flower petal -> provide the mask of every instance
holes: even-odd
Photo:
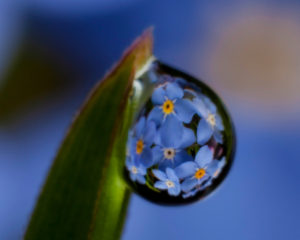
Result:
[[[219,162],[218,160],[213,160],[209,165],[206,170],[207,174],[211,176],[215,175],[214,174],[219,168],[218,166]]]
[[[168,189],[168,188],[165,182],[163,181],[157,181],[156,183],[155,181],[154,187],[159,189],[162,190]]]
[[[224,125],[223,124],[222,119],[217,113],[215,116],[216,123],[216,127],[219,131],[223,131],[224,129]]]
[[[164,87],[159,87],[155,89],[153,93],[151,98],[154,105],[159,105],[163,104],[163,103],[165,100],[166,93],[164,89],[162,88]]]
[[[174,164],[176,168],[179,164],[180,164],[184,162],[191,161],[193,161],[194,160],[192,156],[188,154],[185,150],[180,150],[180,151],[176,153],[174,160]]]
[[[177,101],[175,103],[175,111],[177,116],[179,120],[183,121],[185,123],[189,123],[192,119],[192,118],[195,113],[195,109],[191,101],[186,99],[177,99]]]
[[[134,173],[130,172],[130,178],[132,181],[136,181],[137,177],[137,174],[132,174]]]
[[[151,148],[144,148],[142,153],[140,157],[140,162],[145,168],[146,166],[146,168],[151,166],[152,164],[153,166],[153,155],[151,150],[149,149]]]
[[[141,184],[145,184],[146,182],[145,177],[143,175],[137,174],[137,181]]]
[[[163,158],[163,159],[159,164],[159,166],[158,166],[160,170],[165,171],[166,168],[174,168],[174,161],[171,161],[173,160]]]
[[[189,177],[194,175],[197,169],[197,165],[194,161],[190,161],[182,164],[175,168],[175,172],[178,177],[182,179],[183,178]]]
[[[161,127],[159,132],[161,140],[162,145],[167,148],[176,148],[180,145],[182,136],[183,134],[183,125],[173,116],[169,116]]]
[[[181,185],[181,189],[185,192],[188,192],[193,189],[193,188],[197,186],[198,182],[196,178],[190,178],[186,179]]]
[[[188,192],[187,193],[182,195],[183,198],[185,199],[191,197],[193,197],[199,190],[200,189],[195,189],[195,190]]]
[[[163,181],[166,181],[167,179],[167,175],[163,172],[159,170],[153,169],[152,172],[156,178],[157,177],[159,180]]]
[[[174,182],[179,182],[179,180],[177,176],[176,175],[176,174],[173,169],[169,168],[168,169],[167,167],[166,172],[168,179]]]
[[[211,178],[217,178],[221,172],[226,163],[225,158],[224,156],[221,160],[213,160],[212,162],[207,169],[207,173],[211,176],[213,177]]]
[[[166,94],[168,98],[169,99],[173,100],[178,98],[182,98],[184,94],[184,93],[181,87],[176,83],[168,83],[166,87]]]
[[[196,142],[196,138],[193,130],[189,129],[185,127],[183,129],[183,134],[181,140],[181,142],[179,148],[186,148],[190,146],[194,143]]]
[[[144,137],[144,141],[147,145],[151,146],[154,140],[156,133],[156,126],[154,122],[152,121],[148,121],[146,125],[145,133]]]
[[[220,168],[223,168],[225,166],[226,162],[226,157],[224,157],[220,160],[219,161],[218,167]]]
[[[196,112],[200,117],[205,118],[208,116],[209,112],[209,111],[206,106],[204,102],[200,99],[198,98],[194,98],[192,102],[194,106]]]
[[[147,171],[141,164],[138,168],[138,173],[143,176],[144,175],[146,175]]]
[[[171,159],[165,159],[164,156],[162,158],[164,159],[160,162],[159,166],[159,170],[160,169],[164,171],[167,167],[174,169],[175,168],[182,163],[186,161],[193,161],[193,158],[189,155],[187,154],[185,150],[182,150],[178,151],[177,149],[174,159],[170,160]]]
[[[203,97],[205,98],[203,99],[206,106],[209,110],[210,112],[214,114],[215,112],[216,114],[216,105],[210,100],[211,99],[207,97]]]
[[[200,179],[197,180],[197,185],[199,186],[204,182],[210,178],[211,177],[207,174],[205,175]]]
[[[139,138],[140,138],[144,131],[146,123],[146,121],[145,117],[141,117],[137,123],[135,127],[136,133],[136,137]]]
[[[199,189],[199,190],[203,190],[208,187],[212,184],[212,178],[210,179],[203,184]]]
[[[162,111],[159,107],[154,107],[151,111],[148,116],[148,121],[152,121],[156,123],[157,126],[160,126],[163,120],[164,115]]]
[[[201,147],[197,154],[196,155],[195,160],[199,167],[202,168],[206,166],[213,160],[213,152],[211,151],[207,145]]]
[[[129,141],[128,139],[129,143],[129,150],[130,150],[129,152],[130,156],[135,156],[136,154],[136,147],[137,139],[133,137],[129,136]]]
[[[206,143],[211,137],[213,133],[213,129],[211,127],[207,122],[205,119],[201,119],[199,122],[197,129],[197,140],[198,144],[202,145]]]
[[[215,130],[215,132],[213,133],[214,139],[217,141],[215,142],[222,143],[223,143],[223,137],[221,133],[219,131]]]
[[[168,191],[169,195],[174,196],[178,196],[180,192],[181,191],[180,186],[179,184],[175,184],[175,186],[171,188],[168,188]]]
[[[156,147],[152,148],[153,156],[153,164],[156,164],[162,161],[164,157],[163,154],[162,148],[159,146],[154,146]]]

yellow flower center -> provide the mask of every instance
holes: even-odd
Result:
[[[175,155],[175,150],[172,148],[168,148],[164,149],[164,158],[170,160],[174,159]]]
[[[163,103],[162,107],[163,113],[167,115],[173,113],[174,109],[174,104],[171,100],[167,100]]]
[[[210,125],[214,127],[216,125],[216,121],[215,116],[214,114],[209,114],[207,117],[207,121],[208,121]]]
[[[165,182],[168,188],[170,188],[174,187],[174,183],[172,181],[168,180]]]
[[[133,174],[137,174],[138,172],[137,168],[134,166],[131,168],[131,170]]]
[[[142,139],[141,139],[137,141],[136,146],[136,152],[137,154],[141,154],[143,150],[144,146],[144,143]]]
[[[194,176],[196,179],[202,179],[200,178],[204,177],[205,173],[206,173],[205,169],[201,168],[202,169],[198,169]]]

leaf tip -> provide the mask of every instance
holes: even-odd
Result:
[[[125,52],[124,55],[126,57],[133,54],[135,55],[134,70],[136,71],[144,65],[147,61],[153,54],[153,26],[151,26],[144,31],[132,44]]]

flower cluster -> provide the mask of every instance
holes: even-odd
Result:
[[[217,107],[209,98],[190,89],[185,89],[175,82],[167,82],[157,87],[154,91],[151,98],[151,103],[153,107],[149,113],[140,117],[138,121],[130,132],[127,147],[127,152],[126,167],[129,172],[130,179],[141,184],[146,184],[147,182],[157,189],[167,191],[170,196],[178,196],[182,193],[182,198],[187,198],[193,196],[198,192],[209,186],[218,175],[226,162],[224,157],[220,160],[214,158],[214,149],[211,145],[211,142],[222,144],[223,140],[222,136],[223,126],[222,120],[217,111]]]

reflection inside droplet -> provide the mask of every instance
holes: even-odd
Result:
[[[134,93],[140,93],[139,97],[135,96],[139,101],[138,113],[132,127],[129,132],[128,137],[124,175],[127,181],[134,191],[143,197],[151,201],[163,204],[177,204],[191,202],[206,196],[211,192],[223,181],[229,170],[233,159],[234,145],[234,138],[233,129],[230,118],[223,104],[214,92],[203,83],[181,72],[159,62],[155,60],[148,71],[138,78],[133,86],[138,86]]]

